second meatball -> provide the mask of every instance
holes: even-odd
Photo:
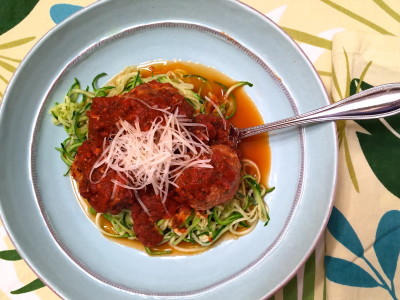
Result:
[[[193,167],[186,169],[176,181],[178,198],[178,202],[185,202],[191,207],[198,210],[205,210],[226,202],[232,199],[239,187],[241,166],[238,156],[235,150],[225,145],[215,145],[211,147],[211,164],[214,168],[205,168]]]

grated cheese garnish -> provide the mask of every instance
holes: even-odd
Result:
[[[137,196],[137,190],[142,189],[151,184],[155,194],[160,196],[162,203],[165,203],[171,185],[177,186],[175,181],[188,167],[212,168],[209,157],[210,147],[204,143],[188,129],[193,126],[205,126],[204,124],[189,122],[192,121],[176,111],[172,113],[164,109],[152,108],[163,112],[163,117],[159,116],[152,122],[151,127],[148,131],[141,131],[138,118],[133,125],[122,119],[118,125],[119,129],[108,145],[104,144],[103,153],[93,167],[92,172],[101,166],[106,165],[106,169],[100,180],[106,176],[107,172],[111,169],[117,172],[124,181],[114,180],[114,184],[133,190]],[[137,199],[143,207],[144,203]]]

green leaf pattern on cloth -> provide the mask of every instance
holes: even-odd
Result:
[[[303,281],[303,290],[302,299],[305,300],[313,300],[315,295],[314,290],[315,289],[316,263],[315,251],[314,250],[312,254],[309,258],[305,264],[305,267]]]
[[[394,279],[400,252],[400,211],[388,211],[382,218],[377,228],[376,237],[374,245],[375,252],[377,256],[379,262],[384,272],[391,282],[392,286],[394,283]]]
[[[363,17],[355,12],[348,9],[338,4],[334,1],[326,0],[320,0],[330,6],[334,9],[342,13],[359,22],[362,23],[371,28],[382,34],[383,34],[394,35],[388,31],[375,23]],[[382,2],[384,1],[379,1]]]
[[[342,244],[355,255],[361,258],[364,256],[364,249],[356,233],[353,228],[342,213],[337,209],[333,208],[331,215],[330,220],[327,227],[330,232],[335,238],[337,240]]]
[[[40,279],[36,279],[22,287],[10,292],[12,294],[21,294],[31,292],[45,286]],[[23,259],[21,257],[16,250],[3,250],[5,251],[0,251],[0,259],[6,260],[9,261],[18,261]]]
[[[399,182],[400,174],[400,160],[399,156],[400,142],[400,114],[383,119],[371,120],[357,120],[356,122],[368,132],[368,134],[359,132],[357,134],[362,150],[371,168],[381,183],[392,193],[396,196],[400,198],[400,186]],[[361,90],[365,90],[371,88],[372,86],[361,79],[356,79],[351,80],[350,89],[352,95]]]
[[[1,0],[0,19],[0,35],[6,32],[11,29],[22,21],[32,10],[38,2],[40,0]]]
[[[367,271],[355,264],[346,260],[329,256],[325,256],[326,272],[326,276],[331,280],[337,283],[354,287],[364,287],[368,288],[381,286]]]
[[[376,120],[369,122],[359,120],[357,123],[367,130],[369,134],[361,133],[356,133],[365,156],[371,168],[382,184],[392,193],[396,196],[400,198],[400,183],[399,185],[400,171],[399,160],[400,138],[398,134],[400,131],[400,116],[389,117],[382,120]]]
[[[374,246],[375,251],[381,267],[386,275],[389,279],[389,284],[371,261],[364,256],[364,248],[356,233],[344,215],[338,209],[334,207],[328,225],[328,229],[335,239],[367,264],[370,270],[377,277],[378,281],[366,270],[357,264],[343,259],[329,256],[325,256],[326,275],[328,279],[339,284],[348,286],[365,288],[380,287],[386,290],[393,299],[397,300],[395,286],[393,282],[400,251],[400,211],[393,210],[386,213],[381,219],[378,226]]]
[[[297,276],[294,276],[289,282],[283,289],[283,300],[297,300],[298,298],[297,280]]]
[[[8,78],[10,73],[14,73],[18,65],[21,61],[20,59],[9,57],[10,56],[1,55],[2,53],[1,51],[7,49],[11,49],[28,43],[35,39],[35,37],[27,37],[22,39],[14,40],[9,42],[3,43],[0,44],[0,79],[2,81],[6,84],[10,82],[6,79]],[[1,104],[1,99],[3,95],[3,94],[0,90],[0,106]]]
[[[5,251],[0,251],[0,259],[11,261],[15,261],[23,259],[21,257],[16,250],[3,250]]]
[[[11,290],[11,294],[22,294],[34,291],[45,286],[41,280],[40,279],[36,279],[26,285],[16,290],[12,291]]]
[[[359,185],[354,166],[352,160],[347,138],[346,132],[346,128],[347,120],[342,120],[337,122],[338,134],[339,144],[340,148],[342,145],[344,148],[345,159],[350,178],[356,191],[359,192]],[[350,67],[349,63],[348,56],[344,49],[344,53],[346,61],[346,88],[343,94],[341,90],[337,78],[334,68],[333,71],[333,79],[334,87],[339,95],[341,99],[351,96],[350,85],[350,77],[351,79],[350,71]],[[366,72],[369,68],[369,64],[363,71],[360,77],[364,77]]]

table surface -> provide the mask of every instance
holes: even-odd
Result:
[[[345,121],[337,122],[339,149],[338,179],[333,210],[325,234],[308,260],[290,282],[275,294],[274,299],[397,299],[400,292],[399,254],[400,250],[400,115],[387,118],[368,121]],[[346,0],[243,0],[244,3],[260,11],[279,25],[300,45],[319,73],[332,101],[337,101],[372,86],[393,82],[400,82],[400,17],[400,2],[393,0],[366,0],[362,1]],[[41,37],[71,14],[94,2],[89,0],[3,0],[0,12],[0,99],[4,93],[7,85],[22,59]],[[57,295],[43,284],[20,257],[11,242],[0,222],[0,299],[58,299]]]

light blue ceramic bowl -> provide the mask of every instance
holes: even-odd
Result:
[[[81,11],[58,26],[37,44],[18,69],[5,95],[0,119],[0,175],[1,216],[17,249],[41,279],[63,298],[80,299],[131,299],[135,298],[200,299],[256,299],[268,296],[290,279],[311,252],[324,229],[331,209],[337,162],[337,148],[334,124],[320,124],[301,129],[295,128],[271,134],[272,166],[269,184],[277,188],[268,198],[271,220],[267,227],[260,225],[251,233],[237,240],[229,240],[199,255],[172,257],[151,257],[139,251],[113,243],[103,237],[83,212],[75,198],[69,178],[61,176],[65,168],[54,148],[66,137],[62,128],[53,126],[48,111],[55,101],[62,99],[75,76],[85,85],[100,72],[115,74],[126,66],[159,59],[192,61],[213,67],[237,80],[247,80],[255,85],[246,91],[254,101],[266,122],[273,121],[328,104],[326,92],[315,70],[296,44],[276,25],[264,16],[239,2],[222,0],[152,0],[142,1],[121,0],[99,2]]]

